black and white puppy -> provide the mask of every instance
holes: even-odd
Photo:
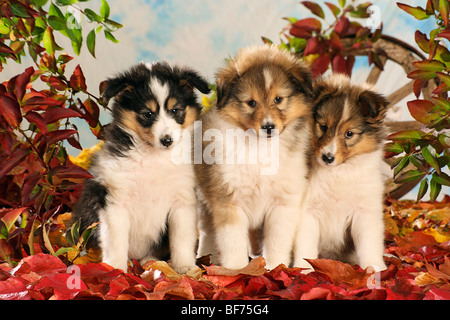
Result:
[[[196,72],[188,68],[172,67],[165,63],[158,62],[151,65],[142,63],[115,77],[107,80],[103,96],[107,100],[114,98],[112,109],[113,120],[106,130],[104,147],[95,155],[90,170],[95,179],[87,181],[81,197],[74,211],[74,219],[80,221],[82,231],[94,222],[101,221],[93,236],[93,246],[101,247],[103,261],[117,268],[127,270],[127,259],[136,259],[143,263],[152,259],[163,259],[161,247],[168,235],[171,264],[177,272],[184,273],[195,266],[195,259],[197,202],[195,192],[195,178],[192,164],[175,162],[172,152],[183,141],[190,141],[190,136],[193,131],[193,124],[200,114],[201,106],[197,101],[194,88],[203,93],[209,93],[209,86],[205,79]],[[190,148],[191,144],[185,144],[183,148]],[[189,140],[183,139],[187,134]]]

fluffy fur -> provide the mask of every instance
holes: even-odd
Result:
[[[336,259],[359,265],[363,268],[373,266],[382,269],[386,268],[383,260],[384,242],[383,205],[384,181],[382,176],[384,131],[383,122],[386,111],[387,101],[367,85],[352,85],[347,77],[340,75],[333,75],[327,78],[319,79],[313,84],[316,95],[314,103],[314,123],[312,141],[312,170],[305,204],[306,208],[302,212],[296,242],[294,265],[300,267],[311,267],[303,258],[313,259],[318,257]]]
[[[171,67],[165,63],[139,64],[128,71],[114,78],[107,80],[103,98],[108,99],[115,98],[112,107],[113,121],[107,128],[104,147],[96,156],[90,169],[95,179],[88,181],[75,210],[75,219],[80,220],[82,230],[94,222],[101,221],[93,236],[93,246],[101,246],[103,261],[117,268],[127,270],[127,259],[137,259],[143,262],[152,259],[161,259],[168,253],[166,249],[168,240],[172,265],[179,272],[185,272],[190,268],[195,266],[196,225],[197,207],[194,170],[191,164],[176,164],[172,158],[172,149],[183,141],[183,136],[192,134],[193,123],[199,116],[201,109],[194,92],[194,87],[204,93],[209,92],[208,83],[195,72],[186,68]]]
[[[213,254],[213,262],[219,254],[219,260],[222,265],[229,268],[240,268],[247,265],[249,257],[249,232],[262,231],[263,254],[270,269],[281,263],[288,265],[291,259],[292,247],[300,205],[305,190],[307,171],[306,151],[310,142],[310,123],[312,119],[312,85],[310,71],[294,56],[273,46],[243,48],[217,75],[217,106],[203,117],[203,132],[214,129],[224,137],[230,132],[246,132],[246,142],[239,148],[235,144],[224,141],[223,149],[216,149],[214,155],[217,159],[224,155],[239,158],[245,157],[244,161],[233,163],[204,163],[194,166],[199,183],[201,204],[199,256]],[[258,153],[258,142],[266,138],[269,145],[279,142],[279,147],[267,164],[259,159],[254,164],[249,161],[252,154]],[[262,174],[262,169],[270,165],[277,161],[277,170],[269,174]],[[208,139],[203,139],[204,154],[208,149]]]

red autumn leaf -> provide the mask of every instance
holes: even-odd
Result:
[[[14,50],[13,50],[2,42],[0,42],[0,53],[5,53],[14,55]]]
[[[446,39],[450,41],[450,27],[448,27],[446,28],[439,33],[438,32],[437,37],[441,37]]]
[[[16,128],[20,123],[22,119],[22,115],[20,110],[20,106],[18,102],[12,98],[6,95],[0,95],[0,115],[3,116],[6,121],[11,127]]]
[[[55,106],[63,105],[63,101],[61,101],[48,97],[43,94],[39,92],[33,91],[33,92],[26,94],[22,103],[23,106],[34,105]]]
[[[327,71],[330,63],[330,57],[328,54],[324,54],[315,59],[311,66],[311,69],[314,77],[321,75]]]
[[[160,282],[154,287],[154,293],[158,293],[163,294],[164,297],[168,295],[186,299],[190,300],[194,300],[194,295],[193,290],[190,284],[186,277],[182,277],[176,281]]]
[[[291,29],[290,27],[289,33],[293,36],[299,38],[307,39],[311,37],[312,36],[312,32],[306,30],[302,28],[298,28],[292,27]]]
[[[320,53],[323,51],[324,47],[322,42],[316,37],[311,37],[307,42],[304,53],[305,56],[312,54]]]
[[[426,53],[429,53],[429,40],[426,35],[418,30],[415,33],[415,40],[418,45],[421,49],[423,51]]]
[[[18,101],[21,101],[25,93],[27,84],[29,83],[30,79],[34,72],[34,71],[33,67],[28,67],[22,74],[18,75],[15,81],[15,90],[16,96]]]
[[[262,275],[266,272],[265,265],[265,261],[262,257],[258,257],[251,260],[248,265],[240,269],[230,269],[220,266],[204,266],[205,269],[208,275],[215,275],[230,276],[245,275],[258,276]]]
[[[26,257],[22,259],[21,263],[15,271],[14,275],[20,275],[24,273],[28,273],[32,271],[32,272],[43,275],[63,271],[65,271],[67,267],[61,260],[54,256],[41,253],[39,253],[34,255]]]
[[[68,86],[64,81],[59,78],[54,76],[50,76],[47,82],[55,89],[61,91],[67,90]]]
[[[81,91],[85,92],[87,89],[86,80],[83,73],[81,68],[80,65],[77,65],[70,79],[70,84],[73,89],[77,91]]]
[[[450,300],[450,290],[447,290],[433,287],[428,291],[427,291],[426,295],[424,298],[424,300]]]
[[[318,32],[320,31],[322,26],[320,21],[314,18],[307,18],[299,20],[292,25],[295,28],[303,29],[308,31],[313,32],[313,31]]]
[[[44,134],[44,135],[48,132],[47,128],[47,124],[46,120],[42,117],[42,115],[36,112],[32,111],[30,112],[29,112],[24,116],[27,121],[31,123],[33,123],[38,127],[42,134]]]
[[[319,272],[325,274],[330,277],[335,284],[345,284],[350,286],[353,288],[365,287],[367,284],[367,280],[371,274],[365,273],[367,272],[357,270],[349,264],[343,263],[339,261],[326,259],[306,259],[312,266],[316,272]]]
[[[337,54],[333,59],[332,64],[333,72],[336,73],[345,73],[347,72],[347,68],[346,61],[344,56],[340,54]]]
[[[328,41],[330,47],[335,49],[339,51],[340,52],[344,50],[340,37],[338,36],[336,32],[332,32],[330,35],[330,39]]]
[[[30,300],[31,298],[29,294],[25,283],[17,278],[9,278],[4,281],[0,281],[0,300]]]
[[[0,180],[5,175],[9,173],[9,172],[23,161],[25,160],[29,153],[29,150],[26,150],[22,148],[18,148],[4,161],[1,163],[0,168]]]
[[[12,229],[11,228],[14,224],[17,219],[23,212],[27,210],[26,206],[21,208],[17,208],[10,211],[4,215],[1,219],[4,222],[7,229],[8,230]]]
[[[301,5],[302,4],[307,8],[314,14],[317,16],[318,16],[323,19],[325,18],[325,15],[321,7],[317,4],[313,2],[309,1],[301,1]]]
[[[48,108],[42,115],[47,124],[53,123],[62,119],[64,119],[74,117],[82,117],[79,113],[74,110],[70,109],[62,108],[56,107],[58,108]]]
[[[61,130],[57,130],[52,132],[48,132],[45,136],[47,140],[47,143],[50,145],[63,140],[67,139],[71,136],[77,133],[77,130],[65,129]]]
[[[344,16],[342,16],[336,24],[334,28],[334,30],[340,38],[342,38],[346,36],[349,30],[350,26],[350,21]]]
[[[45,276],[34,286],[34,290],[44,292],[52,295],[47,299],[62,300],[67,300],[72,299],[81,291],[87,289],[87,287],[83,281],[79,279],[79,287],[75,287],[73,288],[68,286],[69,277],[73,276],[69,273],[55,273],[53,274],[49,274]]]
[[[422,123],[427,124],[434,120],[436,120],[439,116],[438,114],[430,113],[434,106],[434,105],[435,104],[428,100],[422,100],[418,99],[416,100],[408,101],[407,103],[408,109],[412,117],[418,121]]]

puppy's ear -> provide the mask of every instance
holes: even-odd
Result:
[[[122,93],[126,91],[132,92],[134,89],[133,83],[132,85],[125,76],[119,76],[118,77],[109,79],[105,81],[102,83],[103,91],[102,96],[105,101],[108,102],[111,98],[119,96]]]
[[[238,72],[234,66],[234,62],[230,61],[228,65],[220,71],[217,75],[216,83],[217,99],[217,108],[222,108],[228,101],[231,95],[233,88],[234,83],[235,83],[239,76]]]
[[[365,117],[371,120],[370,122],[374,122],[383,120],[385,116],[387,111],[387,107],[389,103],[385,98],[386,97],[369,90],[367,90],[362,92],[359,96],[358,102],[363,113]]]
[[[297,65],[293,66],[289,69],[289,73],[296,86],[298,90],[310,98],[313,98],[314,94],[313,86],[312,75],[309,69],[305,66],[301,64],[295,64]]]
[[[180,86],[185,87],[191,90],[196,89],[200,91],[200,92],[204,94],[208,94],[210,91],[209,85],[205,78],[204,78],[197,73],[197,72],[193,70],[188,68],[185,68],[180,70],[179,75],[180,80],[179,81]]]

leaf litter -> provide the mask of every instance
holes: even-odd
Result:
[[[290,268],[282,264],[271,270],[266,270],[264,258],[260,257],[251,260],[243,269],[233,270],[210,264],[208,256],[198,260],[198,267],[191,270],[185,275],[180,275],[165,261],[148,261],[142,266],[135,259],[126,273],[99,261],[99,252],[89,252],[84,256],[78,256],[72,265],[67,257],[75,253],[70,251],[58,257],[49,254],[39,253],[25,257],[15,267],[8,263],[0,263],[0,300],[65,300],[69,299],[132,300],[305,300],[317,299],[338,300],[450,300],[450,197],[446,196],[440,203],[387,200],[385,206],[386,244],[385,253],[386,270],[375,273],[342,262],[325,259],[308,259],[314,270],[306,274],[301,268]]]

